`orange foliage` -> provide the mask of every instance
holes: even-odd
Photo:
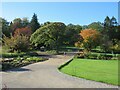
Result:
[[[82,30],[80,34],[84,40],[85,43],[86,41],[87,43],[88,39],[92,39],[94,42],[98,37],[99,35],[100,37],[100,33],[97,31],[93,29],[84,29],[86,30]]]
[[[77,47],[84,48],[85,52],[87,51],[91,51],[91,49],[96,47],[100,42],[100,33],[97,31],[93,29],[84,29],[86,30],[82,30],[80,34],[82,38],[82,40],[75,43],[76,48]]]
[[[20,35],[24,35],[29,37],[30,35],[31,37],[32,32],[30,28],[28,27],[24,27],[26,28],[17,28],[14,33],[14,36]]]

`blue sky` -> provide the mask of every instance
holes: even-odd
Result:
[[[2,4],[2,17],[9,21],[11,21],[15,18],[19,18],[28,17],[29,21],[32,17],[34,12],[35,13],[36,13],[38,17],[40,23],[47,22],[45,21],[50,21],[54,22],[55,21],[64,22],[66,24],[72,23],[75,24],[85,25],[89,24],[93,22],[97,22],[98,21],[103,22],[106,16],[113,17],[111,16],[115,16],[118,20],[118,3],[116,2],[55,2],[57,3],[53,2],[13,2],[15,3],[9,2],[5,2],[3,3]]]

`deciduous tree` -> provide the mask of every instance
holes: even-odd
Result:
[[[97,30],[100,32],[104,31],[103,30],[103,26],[101,22],[94,22],[90,24],[89,23],[88,28],[89,28]]]
[[[73,46],[75,42],[77,42],[78,41],[80,37],[79,33],[82,29],[83,28],[79,25],[68,24],[66,27],[65,34],[65,38],[64,38],[66,46],[67,45]]]
[[[31,28],[29,27],[26,27],[22,28],[17,28],[14,33],[14,36],[18,35],[22,35],[30,37],[32,33]]]
[[[11,36],[10,38],[8,37],[4,37],[3,41],[4,41],[5,46],[7,46],[10,50],[12,52],[16,51],[20,52],[23,51],[27,51],[28,50],[30,45],[29,40],[30,39],[26,36],[21,35],[17,35],[15,36]]]
[[[63,44],[63,35],[65,30],[65,26],[66,27],[64,23],[59,22],[55,22],[53,23],[47,24],[47,25],[40,28],[35,32],[33,33],[30,39],[32,43],[36,45],[36,46],[40,44],[44,44],[45,46],[49,46],[53,49],[55,49],[58,54],[60,46]]]
[[[100,37],[100,33],[97,31],[93,29],[84,29],[86,30],[82,30],[80,33],[80,34],[82,37],[82,41],[80,41],[77,43],[75,44],[79,46],[84,48],[85,50],[90,51],[91,51],[92,48],[96,47],[99,43]],[[79,45],[79,44],[80,44],[81,45]]]

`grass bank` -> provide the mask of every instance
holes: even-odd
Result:
[[[102,82],[114,85],[118,85],[118,60],[98,60],[82,59],[73,59],[71,63],[70,61],[70,63],[65,65],[64,67],[58,69],[62,72],[73,76],[74,76],[87,79],[96,81],[101,82]],[[120,76],[120,73],[119,74]],[[120,86],[120,83],[119,84]]]

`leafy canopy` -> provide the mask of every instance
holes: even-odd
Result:
[[[39,44],[43,44],[47,47],[49,47],[53,49],[56,49],[57,53],[59,49],[59,48],[63,43],[63,39],[62,41],[65,29],[65,27],[66,27],[64,23],[59,22],[55,22],[53,23],[52,23],[45,25],[37,30],[35,30],[37,31],[33,33],[30,39],[30,41],[33,42],[31,43],[36,45],[34,46],[38,46]]]
[[[82,30],[80,34],[82,38],[82,40],[77,42],[78,43],[75,43],[76,46],[81,47],[82,47],[88,51],[92,51],[90,50],[99,44],[100,37],[100,33],[96,30],[92,29],[84,29],[86,30]]]

